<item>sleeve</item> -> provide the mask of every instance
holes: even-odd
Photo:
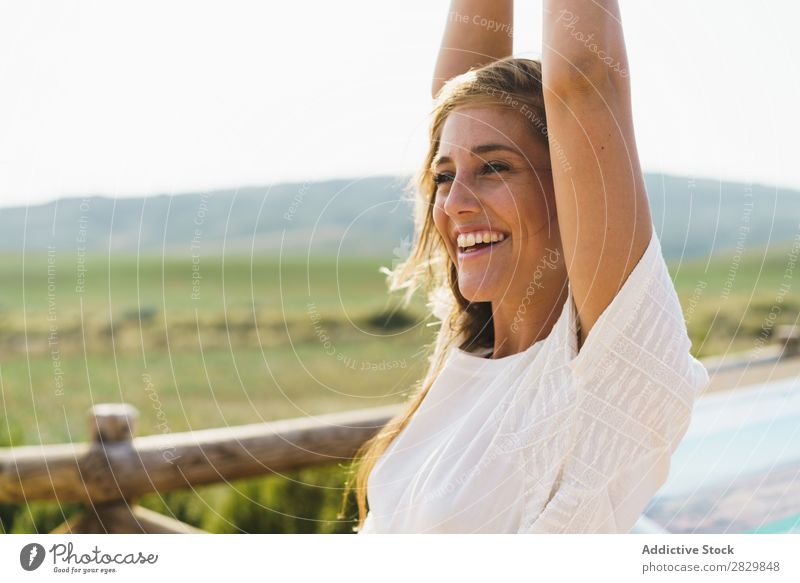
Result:
[[[374,519],[373,514],[369,511],[368,511],[361,529],[358,530],[358,534],[375,534]]]
[[[629,532],[652,497],[667,479],[671,456],[688,428],[695,398],[709,381],[705,367],[690,354],[691,346],[679,301],[661,253],[660,243],[653,227],[651,240],[645,252],[618,293],[596,322],[578,353],[577,348],[578,313],[569,290],[568,370],[575,399],[567,421],[567,446],[549,496],[539,512],[528,509],[525,515],[531,517],[519,527],[521,533],[616,533]]]

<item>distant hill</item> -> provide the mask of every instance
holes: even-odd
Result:
[[[656,174],[646,174],[645,179],[655,226],[661,238],[664,254],[667,259],[701,257],[736,248],[761,247],[790,240],[800,234],[800,191],[766,185],[729,182]]]
[[[50,244],[63,250],[84,246],[87,252],[160,253],[179,255],[186,253],[231,253],[335,255],[341,253],[385,256],[407,243],[412,234],[411,208],[405,200],[406,177],[381,176],[349,180],[332,180],[310,183],[287,183],[270,186],[118,199],[100,196],[64,199],[41,205],[0,209],[0,251],[44,252]],[[750,247],[791,239],[797,234],[800,217],[800,192],[772,187],[647,173],[646,182],[654,220],[666,258],[703,256],[739,245]]]

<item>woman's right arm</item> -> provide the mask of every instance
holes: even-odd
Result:
[[[451,0],[445,30],[435,68],[432,85],[432,94],[434,98],[446,81],[474,67],[483,65],[511,55],[513,50],[513,0]]]

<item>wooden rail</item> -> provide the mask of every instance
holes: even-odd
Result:
[[[800,355],[800,328],[790,325],[780,325],[775,328],[773,336],[773,343],[754,350],[742,353],[735,353],[705,358],[702,362],[711,375],[724,371],[738,369],[747,366],[775,363],[783,359]]]
[[[134,498],[150,492],[163,492],[200,485],[350,460],[361,445],[391,419],[401,405],[396,405],[319,416],[224,428],[134,438],[138,413],[131,405],[107,404],[93,407],[90,414],[91,443],[82,444],[44,445],[0,449],[0,503],[22,503],[37,500],[86,503],[85,511],[53,532],[103,532],[128,533],[201,532],[190,526],[135,505]]]
[[[53,531],[60,533],[198,533],[203,531],[136,505],[134,500],[142,495],[350,460],[361,445],[389,421],[403,405],[397,405],[265,423],[135,438],[138,411],[128,404],[105,404],[93,407],[89,415],[91,442],[81,444],[39,445],[0,449],[0,503],[25,503],[36,500],[84,503],[84,510]],[[800,354],[800,335],[796,328],[781,326],[776,331],[777,346],[758,352],[702,361],[712,371],[769,362]]]

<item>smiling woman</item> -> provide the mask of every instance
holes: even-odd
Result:
[[[549,250],[560,248],[547,145],[515,111],[491,105],[477,107],[464,105],[448,115],[443,125],[433,169],[436,186],[432,211],[433,222],[444,243],[457,275],[457,287],[461,295],[471,303],[492,302],[495,358],[517,353],[547,335],[555,320],[556,311],[549,310],[549,317],[533,315],[527,326],[513,335],[510,324],[532,276],[527,266],[537,265]],[[538,307],[561,305],[566,296],[564,284],[566,272],[562,261],[555,269],[551,270],[537,300]],[[474,232],[497,232],[498,242],[476,252],[457,244],[459,235],[468,237]]]
[[[434,76],[435,102],[428,153],[418,178],[415,246],[408,260],[390,275],[391,289],[428,290],[432,312],[442,321],[427,372],[409,406],[362,448],[356,480],[360,532],[497,532],[501,533],[628,532],[669,473],[670,458],[687,429],[695,398],[709,380],[705,368],[693,358],[682,314],[652,223],[636,154],[627,78],[610,71],[557,20],[565,11],[623,64],[626,59],[617,2],[544,2],[544,61],[510,58],[510,39],[512,2],[454,1]],[[483,21],[502,22],[505,26],[482,27]],[[552,166],[550,156],[569,160]]]

